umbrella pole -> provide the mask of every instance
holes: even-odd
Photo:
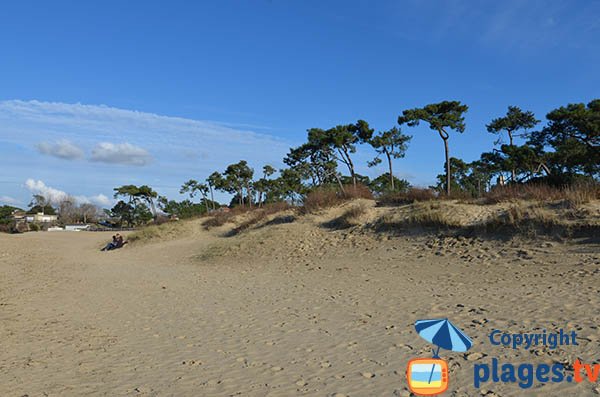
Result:
[[[431,383],[432,378],[435,368],[435,363],[434,365],[433,363],[432,368],[429,378],[428,383]],[[434,358],[438,358],[439,357],[438,354],[440,349],[439,345],[437,351],[434,351]]]

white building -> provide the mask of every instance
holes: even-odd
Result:
[[[48,223],[54,222],[58,219],[57,215],[50,215],[39,212],[40,213],[34,214],[27,214],[26,216],[26,220],[27,222]]]
[[[83,224],[75,224],[73,225],[65,225],[65,231],[84,231],[89,229],[89,225]]]

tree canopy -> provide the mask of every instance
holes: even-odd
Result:
[[[449,196],[451,192],[451,181],[450,158],[448,141],[449,137],[449,131],[454,130],[461,133],[465,131],[464,113],[468,111],[468,106],[462,104],[458,101],[443,101],[443,102],[426,105],[422,108],[417,108],[404,110],[398,118],[398,123],[401,125],[406,124],[411,127],[416,126],[422,121],[428,123],[430,129],[437,131],[444,143],[446,163],[446,192]]]

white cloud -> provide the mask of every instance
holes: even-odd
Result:
[[[95,204],[99,206],[104,207],[111,206],[113,202],[113,200],[102,194],[100,194],[90,197],[90,201]]]
[[[87,203],[93,204],[100,207],[109,207],[113,205],[113,200],[102,194],[98,194],[98,195],[88,197],[84,196],[75,196],[75,200],[80,204]]]
[[[114,144],[109,142],[101,142],[92,151],[91,161],[101,162],[115,164],[131,165],[142,166],[148,164],[152,159],[150,154],[144,149],[140,147],[127,143]]]
[[[51,204],[55,205],[69,198],[74,199],[78,204],[89,203],[94,204],[100,207],[106,207],[112,205],[113,201],[106,196],[102,194],[91,196],[85,196],[81,195],[75,196],[70,195],[64,191],[49,186],[40,180],[36,180],[29,178],[25,183],[25,187],[33,194],[39,194],[46,198]],[[0,197],[0,201],[4,201],[5,196]]]
[[[3,195],[5,196],[0,196],[0,202],[6,204],[12,205],[21,204],[21,202],[13,197],[7,196]]]
[[[72,160],[82,158],[84,154],[83,150],[69,141],[64,139],[62,139],[54,143],[42,142],[37,144],[36,147],[40,153],[56,157],[63,159]]]
[[[27,179],[25,183],[26,188],[33,194],[37,194],[42,196],[46,198],[50,203],[55,204],[59,203],[65,200],[70,197],[66,192],[47,186],[42,180]]]

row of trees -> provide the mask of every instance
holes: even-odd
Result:
[[[29,205],[30,208],[27,212],[31,214],[42,213],[49,215],[57,215],[60,222],[64,224],[96,222],[101,214],[99,208],[95,205],[91,203],[81,203],[74,197],[68,196],[53,205],[48,198],[43,195],[38,194],[34,194]]]
[[[540,122],[531,111],[525,111],[515,106],[509,106],[505,115],[492,119],[486,126],[488,132],[498,137],[490,151],[482,153],[478,160],[468,163],[450,155],[451,135],[466,131],[465,117],[468,106],[458,101],[445,101],[402,111],[397,121],[398,125],[387,130],[375,132],[364,119],[354,123],[337,125],[328,129],[312,128],[308,130],[306,142],[290,150],[283,160],[286,167],[278,170],[268,164],[264,166],[258,176],[244,159],[228,166],[221,172],[215,171],[204,180],[190,179],[182,185],[180,193],[189,195],[189,199],[179,202],[160,197],[148,186],[123,186],[115,189],[115,197],[122,199],[112,211],[112,215],[124,215],[128,222],[135,223],[156,215],[155,200],[163,212],[185,216],[196,215],[216,209],[219,204],[214,199],[215,190],[233,195],[230,206],[260,206],[268,202],[280,201],[299,202],[310,190],[323,186],[337,186],[341,193],[359,183],[365,184],[377,195],[404,190],[410,186],[407,181],[396,178],[394,174],[394,160],[404,157],[412,137],[401,131],[424,123],[442,139],[444,151],[444,173],[438,176],[438,183],[434,188],[441,194],[449,195],[455,192],[477,196],[490,189],[494,179],[516,184],[535,180],[557,185],[569,184],[582,179],[592,179],[600,177],[600,99],[584,104],[570,104],[548,112],[546,126],[536,129]],[[372,180],[357,173],[355,155],[360,145],[370,145],[377,155],[366,165],[373,167],[385,161],[387,172]]]
[[[597,179],[600,175],[600,100],[594,100],[587,104],[571,104],[554,110],[547,114],[547,124],[540,129],[531,130],[540,123],[533,113],[514,106],[509,106],[506,115],[492,120],[486,127],[487,131],[498,136],[491,151],[482,153],[479,159],[470,163],[466,163],[458,158],[447,158],[447,170],[444,176],[438,175],[437,188],[453,189],[475,195],[479,195],[490,186],[492,180],[499,177],[509,183],[520,183],[536,181],[557,186],[574,184],[579,181]],[[521,145],[516,142],[517,138],[521,139]]]

